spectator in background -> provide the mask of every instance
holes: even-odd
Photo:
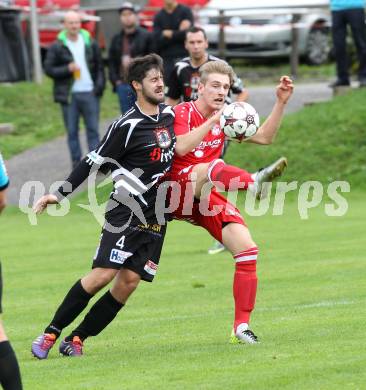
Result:
[[[208,46],[208,41],[204,29],[197,27],[191,27],[186,31],[186,35],[184,45],[188,52],[189,56],[181,59],[176,63],[167,83],[167,90],[166,94],[167,98],[166,103],[173,106],[177,104],[181,101],[189,101],[198,99],[199,71],[201,66],[207,62],[221,60],[207,52]],[[235,101],[245,101],[248,96],[248,92],[244,87],[241,79],[236,74],[226,100],[227,104],[232,102],[232,94],[237,94]]]
[[[154,33],[156,40],[158,54],[164,59],[164,74],[165,84],[167,82],[176,62],[187,55],[184,45],[185,33],[193,24],[193,15],[191,11],[188,7],[178,4],[176,0],[164,0],[164,8],[156,14],[154,18]]]
[[[63,115],[64,123],[68,133],[68,143],[73,167],[79,163],[82,154],[79,139],[79,120],[81,115],[85,121],[89,151],[94,150],[99,143],[99,101],[105,87],[105,79],[102,59],[98,45],[92,40],[88,31],[81,29],[81,15],[74,11],[70,11],[65,14],[64,23],[65,29],[59,33],[57,40],[48,50],[44,65],[46,74],[54,80],[54,101],[60,103]]]
[[[4,390],[22,390],[22,385],[19,367],[15,353],[6,335],[1,320],[0,323],[0,383]],[[9,185],[9,181],[1,153],[0,154],[0,214],[6,204],[6,189]],[[0,264],[0,314],[2,311],[2,307],[1,303],[2,297],[2,286],[1,263]]]
[[[330,7],[332,15],[332,33],[335,56],[337,72],[337,79],[332,85],[333,87],[350,85],[349,70],[349,60],[347,54],[346,35],[347,37],[347,26],[350,26],[357,52],[359,64],[358,75],[359,82],[360,87],[366,87],[366,47],[365,24],[365,0],[330,0]]]
[[[143,56],[152,52],[152,41],[151,34],[145,29],[138,25],[138,18],[137,11],[133,4],[129,2],[124,2],[119,10],[122,30],[112,38],[111,45],[109,51],[109,79],[113,86],[113,90],[117,93],[119,99],[121,112],[126,113],[133,105],[136,100],[136,95],[127,81],[127,76],[126,72],[132,58],[139,56]]]

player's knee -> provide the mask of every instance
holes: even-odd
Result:
[[[209,181],[209,182],[213,183],[214,182],[219,181],[219,179],[218,175],[225,164],[225,162],[221,159],[215,159],[210,162],[207,167],[207,177]]]
[[[127,290],[131,292],[135,290],[137,287],[141,279],[140,275],[137,275],[139,274],[133,272],[129,272],[128,275],[124,275],[124,277],[123,279]]]
[[[190,175],[190,177],[191,181],[195,181],[200,182],[208,181],[208,171],[210,164],[211,163],[199,163],[201,164],[197,164],[193,169]]]
[[[133,280],[128,280],[125,282],[126,286],[126,289],[131,293],[136,289],[139,283],[139,280],[135,280],[137,279]]]
[[[136,289],[141,279],[141,276],[135,272],[130,270],[125,269],[121,269],[116,277],[114,285],[122,289],[127,291],[132,292]]]

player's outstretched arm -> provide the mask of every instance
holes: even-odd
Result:
[[[49,204],[58,204],[59,202],[58,198],[54,195],[52,194],[48,194],[43,196],[34,204],[33,211],[37,214],[39,214],[43,212]]]
[[[278,85],[276,89],[277,100],[270,114],[263,124],[260,127],[255,135],[248,140],[248,142],[267,145],[272,143],[276,135],[281,123],[283,116],[285,107],[293,92],[294,87],[293,82],[290,77],[286,76],[282,76]]]

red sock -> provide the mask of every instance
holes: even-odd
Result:
[[[215,182],[215,186],[222,190],[226,190],[247,189],[249,184],[254,182],[251,174],[246,171],[231,165],[227,165],[224,161],[217,159],[212,161],[209,167],[208,176],[211,182]]]
[[[249,323],[251,313],[254,308],[255,303],[257,286],[256,263],[258,252],[258,247],[253,247],[234,256],[236,263],[233,286],[233,293],[235,304],[235,308],[234,331],[236,331],[237,326],[242,323]]]

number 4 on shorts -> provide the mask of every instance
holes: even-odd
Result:
[[[120,248],[121,250],[124,246],[125,238],[125,235],[124,235],[116,242],[115,246]]]

